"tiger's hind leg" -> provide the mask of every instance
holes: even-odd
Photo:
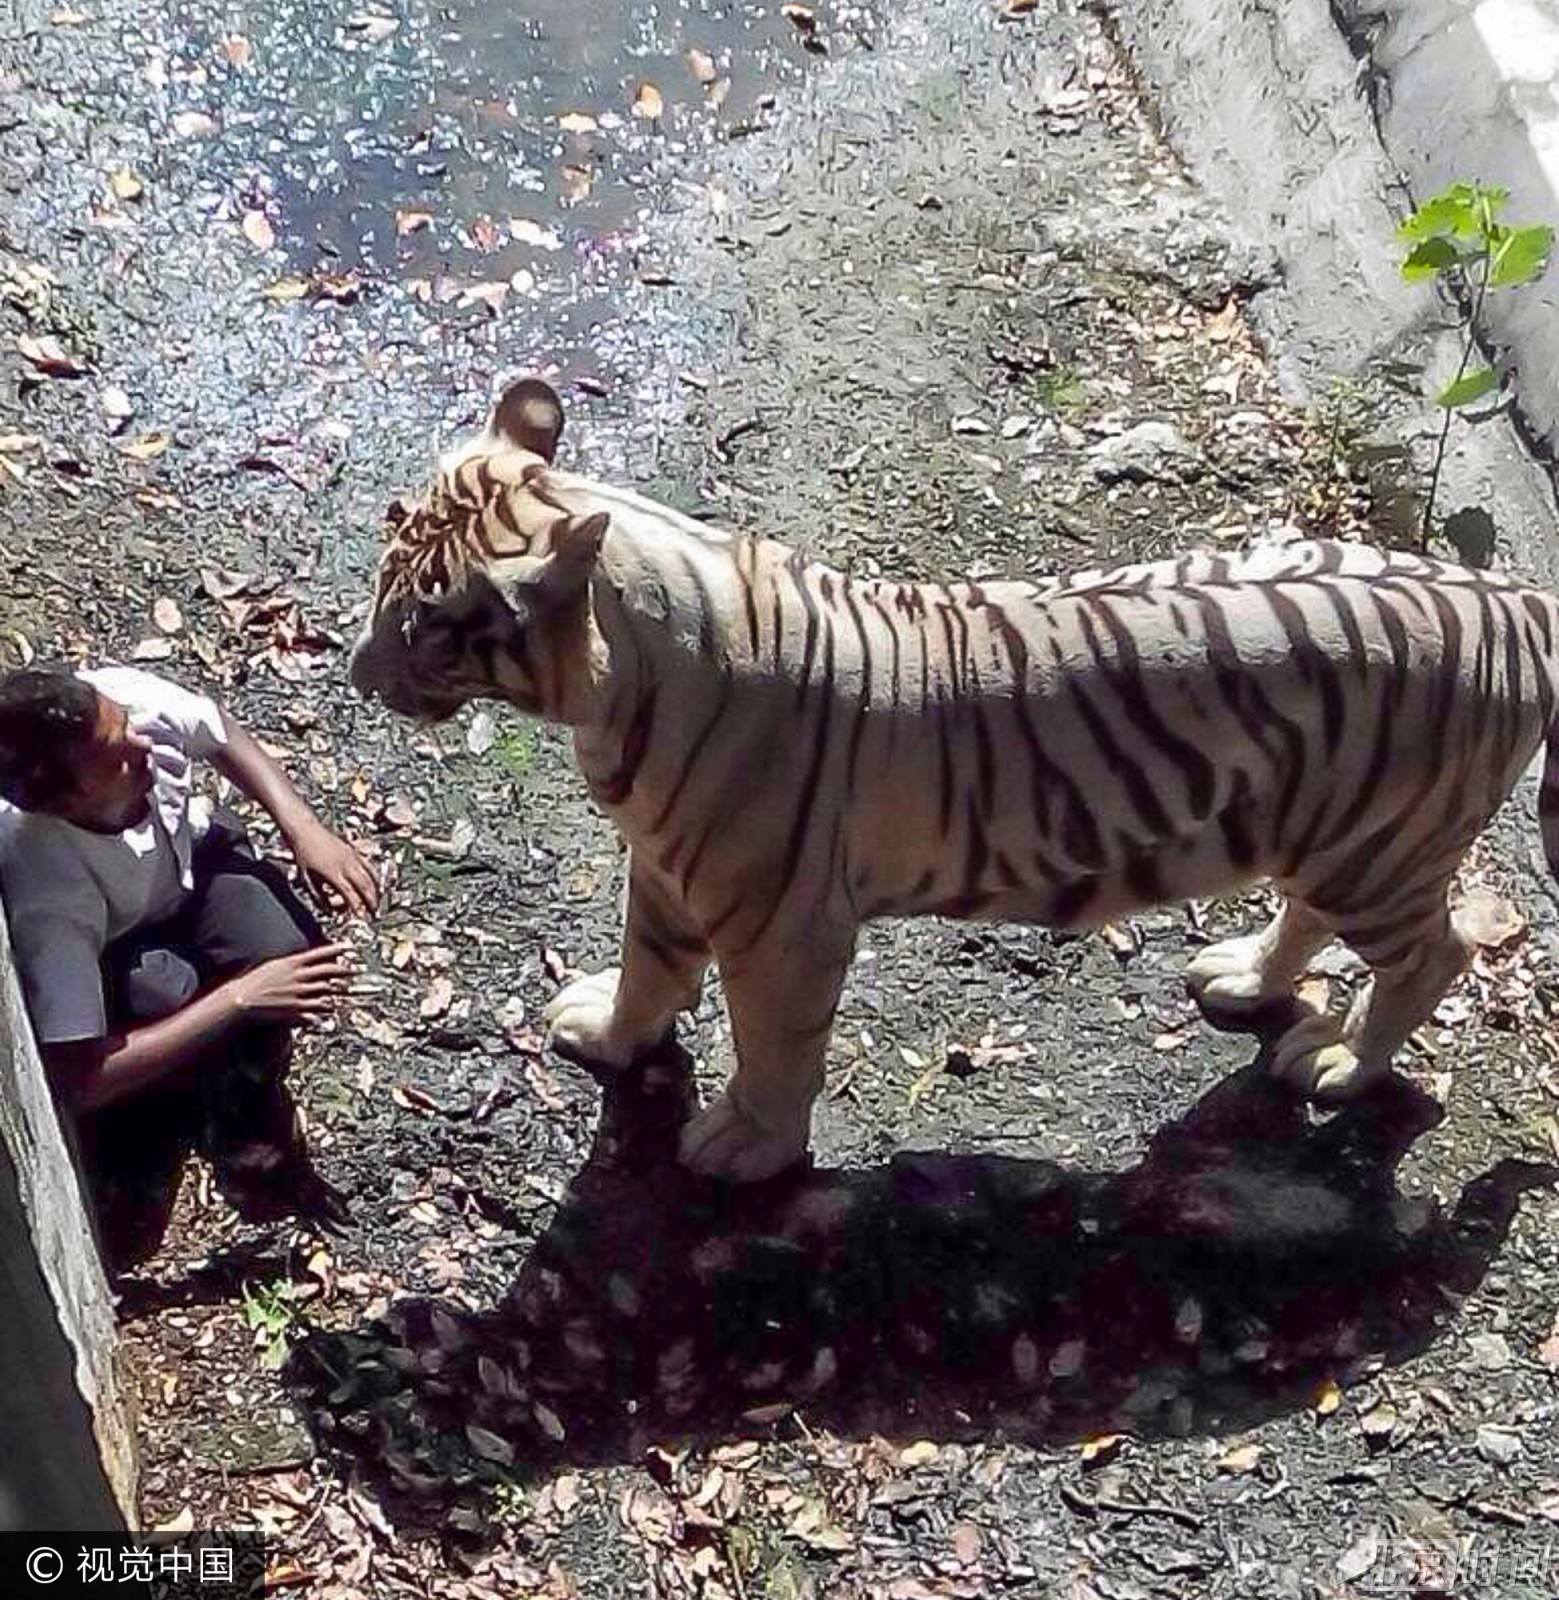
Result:
[[[1329,1016],[1306,1019],[1283,1036],[1274,1048],[1273,1072],[1308,1096],[1323,1100],[1344,1100],[1362,1093],[1390,1072],[1394,1055],[1426,1019],[1469,963],[1469,945],[1455,927],[1447,905],[1448,882],[1363,921],[1339,921],[1337,932],[1366,963],[1373,973],[1341,1024]]]
[[[1201,1010],[1214,1016],[1251,1013],[1292,998],[1296,981],[1309,960],[1335,937],[1330,927],[1310,909],[1293,898],[1285,898],[1282,908],[1262,932],[1230,939],[1206,947],[1188,964],[1185,977]]]
[[[812,1107],[823,1086],[826,1051],[852,948],[831,952],[825,940],[822,948],[760,946],[743,954],[738,964],[719,967],[730,1014],[739,1067],[724,1091],[690,1121],[682,1133],[678,1159],[695,1172],[748,1183],[776,1175],[802,1158],[809,1144]]]
[[[550,1042],[568,1056],[623,1067],[670,1035],[678,1012],[695,1007],[711,952],[662,888],[644,875],[631,869],[626,904],[621,967],[583,976],[563,988],[545,1010]]]

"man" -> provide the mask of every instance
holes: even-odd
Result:
[[[204,758],[272,815],[310,887],[365,917],[377,909],[377,881],[353,849],[324,825],[254,739],[212,701],[142,670],[114,667],[90,672],[27,668],[0,680],[0,882],[22,982],[46,1070],[60,1103],[77,1114],[89,1170],[135,1165],[143,1192],[148,1168],[171,1190],[152,1204],[158,1237],[175,1192],[185,1143],[203,1145],[240,1208],[246,1191],[256,1209],[327,1209],[325,1189],[309,1165],[283,1085],[292,1027],[325,1014],[341,999],[349,977],[345,946],[325,943],[317,924],[273,867],[257,859],[237,819],[210,811],[193,790],[193,765]],[[133,1235],[131,1249],[146,1246],[145,1194],[112,1196],[122,1215],[105,1214],[109,1194],[100,1186],[97,1209],[106,1235]]]

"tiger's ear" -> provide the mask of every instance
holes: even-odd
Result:
[[[494,408],[489,423],[490,433],[549,462],[553,461],[564,424],[564,414],[561,400],[551,386],[539,379],[528,378],[517,381],[506,388]]]

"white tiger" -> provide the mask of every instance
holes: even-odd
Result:
[[[738,1066],[724,1093],[687,1125],[680,1155],[696,1171],[758,1180],[804,1153],[838,997],[863,922],[921,913],[1087,927],[1160,902],[1221,894],[1270,878],[1286,899],[1265,931],[1203,949],[1188,974],[1204,1008],[1240,1012],[1289,998],[1301,969],[1335,936],[1354,948],[1373,973],[1345,1019],[1307,1015],[1276,1043],[1274,1070],[1304,1094],[1343,1098],[1376,1080],[1465,966],[1467,950],[1448,913],[1447,891],[1462,856],[1547,737],[1541,816],[1549,862],[1559,861],[1559,768],[1554,730],[1556,600],[1518,582],[1417,556],[1333,543],[1300,543],[1236,558],[1210,554],[1039,583],[925,584],[853,579],[768,540],[727,536],[632,493],[552,470],[564,412],[548,386],[530,379],[507,390],[482,434],[445,459],[425,497],[392,508],[373,611],[352,659],[353,683],[400,713],[435,720],[484,695],[570,726],[585,780],[632,850],[621,968],[571,983],[548,1011],[555,1042],[582,1056],[623,1065],[663,1038],[716,964],[730,1011]]]

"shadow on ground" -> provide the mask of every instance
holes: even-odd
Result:
[[[1077,1172],[1047,1161],[932,1153],[901,1154],[883,1168],[803,1171],[750,1190],[731,1190],[689,1177],[673,1164],[675,1137],[691,1094],[689,1059],[674,1048],[608,1084],[595,1148],[503,1304],[479,1315],[431,1300],[405,1300],[360,1332],[314,1334],[296,1349],[285,1375],[326,1455],[358,1465],[402,1527],[481,1532],[484,1487],[574,1465],[640,1461],[651,1444],[703,1443],[783,1429],[792,1413],[838,1434],[948,1440],[991,1434],[1050,1445],[1114,1431],[1149,1436],[1225,1433],[1313,1402],[1320,1384],[1403,1362],[1431,1345],[1498,1254],[1524,1190],[1559,1180],[1559,1170],[1506,1159],[1467,1186],[1452,1210],[1398,1192],[1395,1170],[1412,1143],[1441,1120],[1440,1107],[1402,1080],[1321,1123],[1267,1078],[1261,1056],[1155,1135],[1139,1165],[1118,1173]]]

